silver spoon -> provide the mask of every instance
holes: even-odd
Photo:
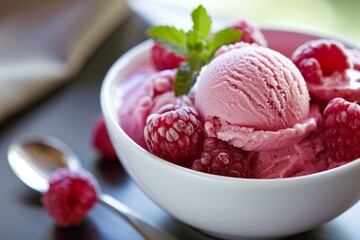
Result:
[[[21,181],[33,189],[39,192],[45,192],[48,188],[48,178],[51,173],[58,168],[62,167],[66,167],[73,171],[78,171],[81,167],[80,161],[75,154],[69,147],[59,140],[53,137],[46,135],[38,135],[34,136],[28,136],[15,141],[9,146],[8,155],[8,160],[11,168]],[[137,213],[132,210],[122,203],[110,196],[100,192],[99,203],[112,210],[131,224],[145,239],[154,240],[162,239],[166,240],[177,239],[168,233],[154,226]]]

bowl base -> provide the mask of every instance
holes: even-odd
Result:
[[[235,236],[231,235],[221,234],[214,232],[204,230],[200,229],[196,229],[200,232],[209,236],[221,239],[228,240],[264,240],[279,239],[279,237],[253,237],[239,236]]]

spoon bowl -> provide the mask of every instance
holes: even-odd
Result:
[[[57,138],[47,135],[29,135],[17,140],[10,144],[8,152],[8,161],[11,168],[21,181],[31,188],[39,192],[46,192],[49,186],[48,180],[50,176],[56,169],[65,167],[72,171],[77,171],[82,169],[79,159],[69,147]],[[110,209],[130,223],[144,238],[150,240],[167,239],[171,240],[175,238],[168,233],[156,227],[147,221],[145,218],[112,197],[106,194],[100,193],[98,199],[101,204]]]
[[[21,181],[31,188],[44,193],[48,188],[48,179],[52,172],[59,168],[65,167],[73,171],[78,171],[81,167],[80,163],[71,149],[54,137],[46,135],[33,135],[35,136],[21,138],[15,141],[9,146],[8,157],[9,164],[11,168]]]

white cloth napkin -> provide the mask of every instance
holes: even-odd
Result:
[[[13,114],[25,105],[33,101],[63,81],[68,79],[79,71],[87,58],[124,18],[128,12],[127,0],[34,0],[30,1],[22,0],[1,0],[0,5],[0,121],[6,118],[9,114]]]

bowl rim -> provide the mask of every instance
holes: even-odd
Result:
[[[281,184],[298,183],[301,181],[312,181],[313,178],[328,178],[334,175],[338,175],[348,171],[353,168],[360,166],[360,158],[354,160],[341,166],[320,172],[301,176],[284,178],[266,179],[244,178],[237,178],[233,177],[216,175],[197,171],[169,162],[151,153],[143,148],[127,135],[120,125],[116,111],[110,107],[111,95],[109,93],[115,81],[120,81],[116,78],[119,71],[128,65],[132,58],[140,58],[142,53],[148,51],[153,43],[152,39],[148,39],[131,48],[123,54],[114,62],[106,73],[100,90],[100,101],[102,112],[104,115],[106,124],[109,124],[115,128],[117,132],[137,150],[142,154],[159,164],[169,167],[175,171],[198,178],[204,178],[212,181],[234,183],[270,184],[273,185]],[[279,27],[266,26],[260,29],[267,31],[279,31],[292,34],[296,34],[309,35],[310,37],[321,38],[327,38],[336,39],[355,48],[360,48],[359,44],[340,35],[322,33],[318,34],[311,31],[296,30]],[[120,158],[119,156],[119,161],[124,161]]]
[[[321,31],[321,29],[317,30],[311,29],[298,28],[294,28],[283,26],[277,26],[270,24],[262,24],[259,26],[261,31],[278,31],[290,33],[295,34],[299,34],[306,35],[317,38],[321,38],[334,39],[339,41],[346,45],[347,45],[353,48],[357,48],[360,49],[360,42],[342,34],[328,31]]]

